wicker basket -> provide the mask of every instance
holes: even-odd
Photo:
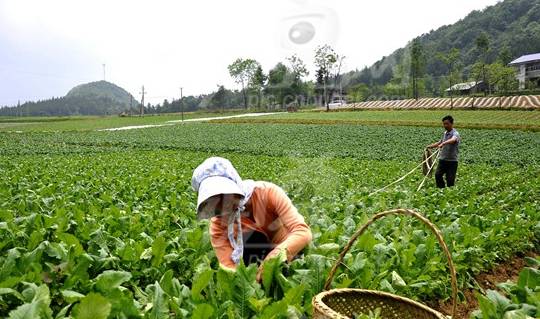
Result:
[[[379,308],[383,319],[444,319],[449,318],[444,315],[422,304],[407,298],[384,292],[378,291],[359,289],[338,289],[328,290],[339,266],[342,262],[345,255],[350,249],[354,243],[371,224],[382,217],[389,215],[406,215],[415,217],[422,221],[436,236],[448,260],[451,278],[453,307],[452,313],[455,318],[457,303],[457,282],[455,269],[448,249],[438,228],[427,219],[418,213],[414,211],[406,209],[396,209],[376,214],[353,235],[341,253],[338,259],[332,268],[327,279],[324,287],[324,291],[315,296],[312,301],[313,309],[313,318],[320,319],[338,319],[353,318],[357,315],[366,314]]]

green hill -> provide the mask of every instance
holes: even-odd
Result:
[[[474,11],[453,25],[444,26],[418,37],[418,39],[424,48],[426,79],[425,87],[427,95],[437,95],[440,90],[439,82],[441,77],[447,73],[448,69],[446,65],[440,61],[437,54],[448,54],[454,47],[460,50],[460,61],[463,81],[468,79],[472,65],[479,59],[480,54],[476,49],[476,39],[483,33],[488,35],[490,49],[487,56],[487,62],[491,63],[497,60],[506,63],[519,56],[532,53],[540,52],[540,0],[506,0],[480,11]],[[344,74],[345,88],[360,84],[365,84],[373,88],[372,94],[377,92],[377,86],[385,86],[395,75],[399,65],[405,65],[412,41],[405,47],[397,50],[378,61],[373,66]]]
[[[106,98],[110,99],[119,105],[123,105],[129,108],[131,96],[127,91],[120,87],[112,83],[105,81],[97,81],[79,85],[75,87],[68,92],[66,96],[68,98],[82,97],[89,98]],[[133,102],[135,106],[137,102]]]
[[[78,115],[105,115],[118,114],[130,109],[130,102],[135,109],[139,104],[134,98],[131,102],[132,95],[122,88],[112,83],[104,81],[98,81],[77,86],[70,90],[65,97],[55,98],[34,102],[28,102],[15,107],[10,107],[0,108],[0,116],[55,116]]]

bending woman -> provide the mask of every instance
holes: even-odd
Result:
[[[311,230],[283,190],[278,186],[269,182],[246,180],[242,180],[229,160],[218,157],[212,157],[207,159],[195,169],[192,179],[192,186],[198,194],[197,207],[197,215],[199,219],[210,219],[210,229],[211,243],[221,266],[230,269],[235,269],[242,259],[246,265],[276,256],[283,250],[286,254],[282,255],[290,262],[312,239]]]

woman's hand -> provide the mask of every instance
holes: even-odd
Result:
[[[287,260],[287,255],[286,248],[276,248],[271,252],[269,253],[263,262],[259,265],[256,277],[257,282],[261,283],[262,281],[262,277],[264,270],[264,265],[266,261],[273,258],[277,258],[279,259],[281,263],[286,263],[288,259]]]
[[[264,263],[260,263],[262,264],[258,267],[258,269],[256,277],[257,282],[260,283],[262,282],[262,278],[263,270]]]

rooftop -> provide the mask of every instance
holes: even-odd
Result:
[[[509,65],[517,65],[530,62],[539,61],[540,61],[540,53],[534,53],[536,54],[531,54],[522,56],[519,58],[509,63]]]
[[[473,89],[473,88],[482,83],[482,81],[478,81],[480,82],[471,82],[459,83],[454,85],[446,90],[447,92],[454,91],[461,91]]]

